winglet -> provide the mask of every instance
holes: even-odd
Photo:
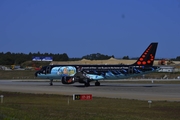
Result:
[[[143,53],[133,65],[138,65],[139,66],[144,65],[142,66],[147,65],[152,66],[155,58],[156,51],[158,44],[157,42],[153,42],[155,43],[151,43]]]

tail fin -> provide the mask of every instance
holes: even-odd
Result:
[[[133,65],[147,65],[152,66],[155,58],[156,51],[158,44],[159,43],[151,43],[143,53]]]

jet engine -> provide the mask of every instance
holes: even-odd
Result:
[[[73,84],[75,81],[74,77],[65,76],[61,78],[63,79],[61,80],[63,84]]]

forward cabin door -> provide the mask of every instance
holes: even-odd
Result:
[[[50,74],[51,72],[51,66],[47,66],[46,70],[46,74]]]

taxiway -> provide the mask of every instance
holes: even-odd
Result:
[[[77,83],[69,85],[65,85],[60,82],[54,82],[54,86],[49,86],[49,81],[36,81],[30,80],[26,81],[18,80],[0,80],[0,91],[20,92],[29,93],[53,94],[69,95],[78,94],[92,94],[94,98],[95,97],[119,98],[131,99],[144,100],[165,101],[180,101],[180,84],[157,84],[153,83],[143,84],[121,83],[119,82],[115,83],[115,82],[111,83],[101,82],[101,86],[94,86],[94,83],[90,83],[93,84],[89,87],[85,87],[81,84]]]

